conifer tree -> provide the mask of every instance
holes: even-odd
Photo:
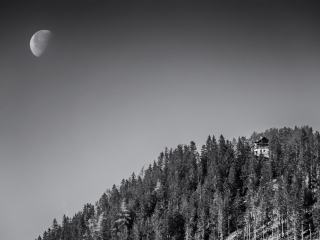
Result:
[[[123,200],[121,204],[120,212],[118,214],[118,218],[115,222],[115,227],[118,232],[121,239],[127,239],[128,237],[129,230],[128,227],[131,219],[130,215],[130,211],[128,210],[124,199]]]
[[[313,213],[315,226],[318,233],[318,237],[320,240],[320,190],[318,189],[317,188],[316,196],[316,200],[317,200],[313,206]]]
[[[42,240],[49,240],[49,237],[47,232],[46,230],[43,234]]]
[[[184,220],[183,215],[177,210],[175,210],[171,212],[168,217],[168,233],[170,237],[173,237],[177,240],[184,240],[184,233],[185,235],[184,228]]]
[[[54,218],[51,228],[52,229],[51,234],[51,239],[54,240],[58,239],[59,238],[59,234],[58,231],[59,227],[57,222],[55,218]]]

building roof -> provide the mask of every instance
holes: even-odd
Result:
[[[260,140],[259,140],[254,143],[262,143],[266,144],[270,141],[265,137],[261,137]]]

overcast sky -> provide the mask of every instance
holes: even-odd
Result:
[[[60,223],[64,213],[71,217],[87,203],[95,203],[106,189],[135,173],[139,174],[141,168],[153,162],[166,147],[171,148],[194,141],[200,150],[209,135],[223,135],[228,139],[244,136],[249,137],[253,131],[261,132],[272,127],[290,127],[308,125],[320,131],[320,46],[320,5],[315,2],[294,3],[290,2],[255,3],[251,2],[156,2],[57,2],[0,3],[1,45],[0,62],[0,238],[6,240],[35,239],[51,226],[54,218]],[[33,33],[43,29],[52,31],[52,37],[46,52],[39,58],[35,57],[30,50],[29,43]]]

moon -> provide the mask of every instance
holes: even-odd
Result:
[[[35,56],[39,57],[43,54],[47,47],[51,37],[51,32],[48,30],[40,30],[33,35],[30,41],[30,48],[32,52]]]

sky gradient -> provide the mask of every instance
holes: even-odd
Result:
[[[71,217],[86,204],[96,202],[106,189],[146,167],[153,162],[166,147],[171,148],[194,141],[200,150],[209,135],[223,135],[229,140],[243,136],[249,137],[253,131],[261,132],[272,127],[290,127],[308,125],[320,131],[320,46],[320,4],[315,2],[208,2],[204,1],[184,2],[146,2],[52,2],[43,2],[1,2],[0,13],[1,34],[0,77],[0,238],[8,240],[35,239],[51,226],[54,218],[60,223],[64,213]],[[46,51],[39,59],[32,54],[29,45],[31,35],[40,30],[51,30],[52,36]]]

